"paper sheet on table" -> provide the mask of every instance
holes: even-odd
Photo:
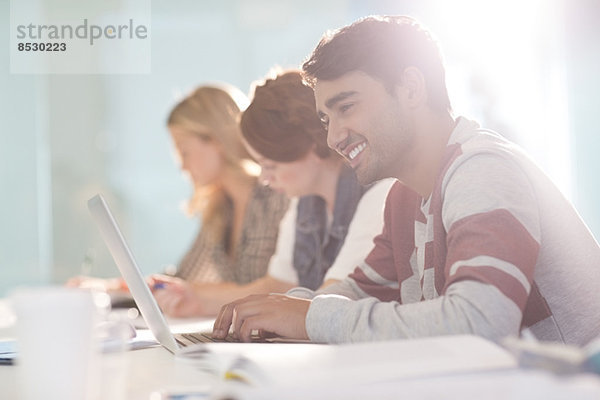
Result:
[[[198,353],[198,362],[205,362],[214,366],[220,363],[223,378],[237,380],[256,386],[268,386],[279,385],[287,387],[324,384],[367,383],[380,382],[389,380],[479,371],[504,369],[517,367],[515,358],[501,347],[480,337],[467,335],[339,345],[299,344],[214,343],[204,344],[202,348],[211,350],[205,355]],[[191,354],[194,348],[188,348],[178,357],[185,357],[185,353]]]
[[[510,369],[506,370],[476,372],[403,379],[367,384],[359,382],[306,385],[296,387],[292,390],[284,386],[264,387],[244,387],[240,385],[219,388],[209,399],[214,400],[268,400],[272,399],[301,400],[354,400],[373,399],[382,400],[417,399],[506,400],[529,400],[533,399],[556,400],[572,399],[583,400],[596,400],[600,398],[600,380],[591,375],[559,377],[544,371]],[[301,374],[297,380],[303,380]]]

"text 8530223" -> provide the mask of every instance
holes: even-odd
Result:
[[[48,43],[40,42],[42,43],[34,42],[30,43],[26,42],[26,43],[21,42],[17,44],[18,51],[66,51],[67,46],[65,42],[46,42]]]

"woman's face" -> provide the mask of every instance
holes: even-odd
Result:
[[[308,195],[315,193],[315,180],[318,174],[320,165],[318,156],[311,150],[304,156],[298,160],[290,162],[280,162],[269,159],[261,155],[245,142],[246,149],[261,167],[261,181],[276,191],[284,193],[287,197],[296,197]]]
[[[222,156],[218,144],[208,136],[203,137],[190,131],[177,127],[169,127],[170,132],[180,161],[180,167],[184,172],[188,174],[195,186],[203,186],[217,182],[220,178],[224,165]]]

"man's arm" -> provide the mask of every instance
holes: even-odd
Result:
[[[464,281],[455,284],[442,296],[431,300],[403,305],[397,302],[382,302],[375,298],[369,298],[353,301],[340,296],[330,295],[317,296],[312,301],[306,317],[306,326],[307,334],[313,342],[337,343],[395,339],[466,333],[476,334],[493,339],[497,339],[509,334],[517,332],[521,321],[521,313],[516,305],[499,293],[497,288],[472,281]]]
[[[383,340],[466,333],[477,334],[494,340],[518,331],[521,319],[521,310],[495,287],[474,281],[463,281],[451,285],[443,296],[427,301],[403,305],[397,302],[383,302],[371,297],[355,300],[339,295],[318,295],[313,300],[283,295],[254,295],[223,306],[215,323],[213,334],[216,338],[225,338],[231,325],[235,336],[249,342],[251,330],[268,331],[279,336],[297,339],[307,339],[321,343],[338,343]]]

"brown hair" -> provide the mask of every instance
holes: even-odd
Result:
[[[240,124],[243,137],[251,147],[264,157],[280,162],[292,162],[301,158],[313,149],[318,156],[322,158],[329,157],[332,153],[327,144],[327,134],[316,113],[315,99],[312,89],[303,82],[301,72],[297,70],[291,70],[256,84],[252,100],[246,111],[242,115]]]
[[[389,90],[400,83],[400,77],[405,68],[412,66],[417,68],[424,74],[427,90],[429,106],[436,112],[451,111],[451,106],[445,82],[445,71],[440,51],[431,33],[413,18],[405,16],[371,16],[359,20],[336,31],[326,33],[303,66],[306,82],[313,87],[317,80],[334,80],[351,71],[359,70],[383,82]]]
[[[167,125],[172,128],[179,128],[206,141],[215,141],[219,146],[226,167],[243,178],[254,179],[254,175],[251,171],[252,162],[242,143],[238,123],[240,113],[247,100],[244,94],[236,88],[229,85],[222,84],[210,86],[202,86],[196,89],[173,108],[167,120]],[[194,187],[194,193],[188,203],[188,213],[193,214],[201,213],[203,222],[203,229],[207,229],[215,240],[220,240],[224,234],[227,218],[226,211],[227,197],[221,186],[216,184]]]

